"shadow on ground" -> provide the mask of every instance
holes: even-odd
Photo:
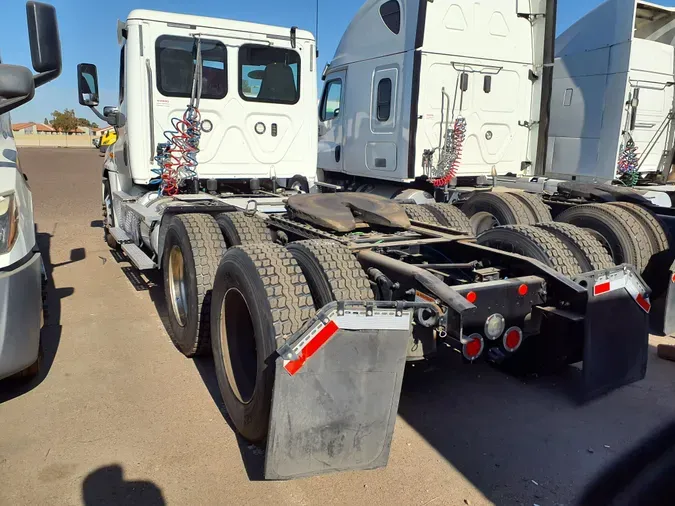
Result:
[[[521,380],[506,375],[485,364],[463,364],[455,354],[442,354],[432,371],[407,371],[399,407],[399,415],[437,451],[490,500],[497,504],[570,504],[597,473],[665,421],[673,419],[674,410],[666,403],[657,402],[662,393],[667,396],[673,382],[664,381],[668,374],[667,365],[655,358],[655,347],[650,347],[650,375],[645,380],[622,388],[590,403],[582,405],[575,401],[573,395],[579,380],[580,371],[572,366],[559,375]]]
[[[150,481],[125,481],[122,466],[115,464],[96,469],[87,475],[82,484],[82,501],[85,506],[132,506],[136,505],[143,506],[164,506],[166,503],[161,490],[157,485]]]
[[[40,336],[42,353],[40,370],[37,376],[29,380],[13,377],[0,381],[0,403],[4,402],[24,394],[38,386],[48,375],[54,362],[58,350],[62,332],[61,319],[61,300],[70,296],[74,293],[74,287],[56,287],[54,282],[53,273],[54,269],[84,259],[86,255],[84,248],[76,248],[71,251],[71,256],[69,261],[53,264],[51,258],[51,246],[54,234],[38,232],[36,238],[38,247],[41,253],[46,276],[44,322]]]

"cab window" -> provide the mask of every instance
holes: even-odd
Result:
[[[342,79],[335,79],[327,82],[324,90],[320,112],[320,117],[321,121],[329,121],[339,116],[340,109],[342,86]]]
[[[162,36],[157,39],[156,46],[157,88],[162,95],[170,97],[182,97],[187,98],[191,97],[194,70],[196,59],[196,39],[190,37]],[[202,99],[220,99],[225,97],[227,93],[227,51],[225,45],[217,41],[201,39],[202,67]]]
[[[246,44],[239,48],[239,94],[245,100],[250,101],[283,104],[294,104],[298,102],[300,95],[300,54],[294,50]]]

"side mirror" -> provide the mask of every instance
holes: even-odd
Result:
[[[32,64],[34,69],[38,74],[33,78],[36,88],[58,77],[62,69],[61,46],[55,8],[51,5],[30,1],[26,5]]]
[[[120,112],[119,108],[115,106],[105,106],[103,110],[103,114],[107,121],[109,125],[116,127],[124,126]]]
[[[82,63],[77,65],[79,103],[84,106],[93,107],[97,106],[99,103],[97,69],[95,65],[86,63]]]
[[[0,64],[0,115],[8,112],[28,102],[34,97],[35,91],[35,86],[32,73],[29,69],[25,67],[5,64]]]
[[[341,109],[337,108],[334,111],[333,115],[333,119],[338,118],[340,110]]]

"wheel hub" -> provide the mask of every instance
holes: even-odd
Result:
[[[169,287],[173,312],[179,325],[184,327],[187,320],[187,292],[184,271],[184,261],[182,253],[178,246],[173,246],[170,251],[169,264]]]

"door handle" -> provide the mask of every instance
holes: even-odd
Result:
[[[335,161],[338,162],[340,161],[341,155],[341,146],[339,145],[337,145],[335,149]]]

